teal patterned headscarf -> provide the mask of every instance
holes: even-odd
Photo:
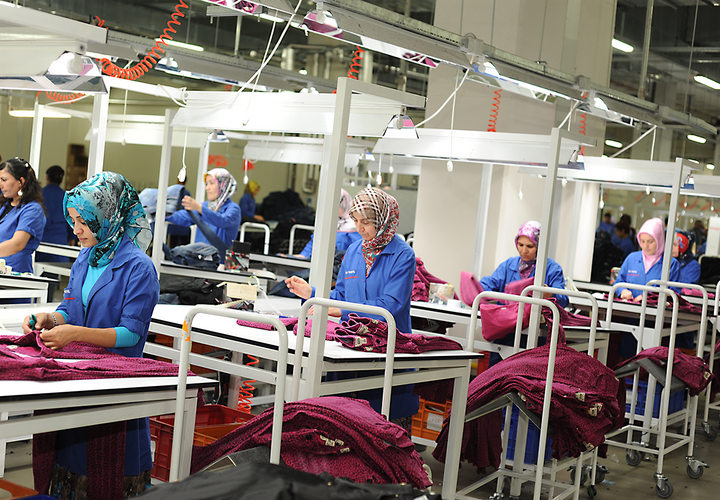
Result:
[[[108,265],[113,259],[124,234],[141,250],[146,251],[152,240],[152,232],[142,205],[134,188],[122,175],[111,172],[102,172],[80,184],[65,194],[63,205],[64,215],[71,227],[73,223],[68,212],[68,206],[75,208],[88,226],[98,243],[90,249],[89,264],[94,267]]]

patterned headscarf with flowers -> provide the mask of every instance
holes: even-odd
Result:
[[[357,194],[350,209],[351,214],[355,213],[369,220],[376,229],[375,237],[362,243],[363,256],[366,264],[366,277],[370,270],[376,258],[395,236],[399,219],[399,207],[396,199],[380,189],[368,186]]]

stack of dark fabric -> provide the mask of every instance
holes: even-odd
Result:
[[[293,225],[298,224],[314,226],[315,220],[315,211],[304,204],[297,192],[289,190],[272,192],[265,197],[257,212],[267,220],[274,220],[279,222],[271,234],[270,243],[270,253],[288,253],[290,231]],[[257,233],[248,233],[245,240],[251,243],[253,251],[262,253],[262,245],[264,241],[264,235]],[[298,252],[306,245],[310,238],[310,232],[298,230],[295,235],[294,252]]]
[[[358,483],[408,483],[421,490],[432,484],[423,469],[423,463],[406,431],[375,412],[366,401],[339,397],[322,397],[285,404],[284,410],[281,446],[281,457],[284,464],[291,468],[315,474],[326,473],[336,477],[343,477]],[[192,472],[199,471],[222,456],[258,446],[271,446],[273,410],[269,409],[219,440],[204,447],[193,447]]]
[[[612,236],[605,231],[596,231],[593,258],[591,268],[591,281],[597,283],[609,283],[611,271],[613,267],[620,267],[624,261],[623,256],[623,251],[619,248],[612,244]]]
[[[552,437],[553,457],[558,459],[564,456],[578,457],[582,452],[603,445],[607,431],[623,426],[625,406],[625,386],[618,383],[613,371],[595,359],[566,346],[561,334],[556,356],[549,424],[554,430]],[[467,408],[468,413],[477,409],[510,392],[518,392],[525,401],[529,410],[541,415],[542,411],[549,351],[549,344],[521,352],[502,361],[477,376],[470,384]],[[475,465],[480,472],[486,466],[499,467],[502,451],[501,433],[502,425],[502,413],[498,410],[465,424],[464,428],[461,458]],[[441,462],[445,461],[449,426],[444,425],[438,437],[433,456]],[[606,444],[599,449],[601,456],[605,456]]]

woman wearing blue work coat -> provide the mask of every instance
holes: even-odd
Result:
[[[59,349],[73,341],[87,342],[128,357],[142,357],[152,313],[159,297],[159,284],[155,267],[145,252],[151,242],[152,234],[142,206],[134,189],[121,175],[103,171],[69,191],[64,198],[64,214],[83,248],[73,266],[63,300],[54,313],[36,313],[34,330],[44,330],[39,337],[50,349]],[[84,498],[87,494],[87,454],[97,457],[100,451],[92,450],[89,454],[85,427],[58,432],[55,469],[52,475],[50,493],[61,498]],[[126,421],[124,497],[140,494],[150,483],[152,464],[148,418]],[[23,323],[24,332],[31,331],[30,316]]]
[[[411,247],[396,234],[399,217],[399,208],[396,199],[378,188],[367,187],[357,194],[350,209],[350,214],[362,239],[349,245],[339,271],[335,289],[330,294],[331,299],[382,307],[392,314],[400,332],[411,333],[410,303],[416,265],[415,255]],[[391,405],[390,418],[404,426],[418,410],[418,398],[411,393],[412,386],[394,387]],[[314,290],[306,281],[294,276],[285,280],[289,290],[302,298],[307,299],[314,295]],[[365,391],[359,396],[368,400],[376,411],[380,410],[381,390]],[[351,311],[337,308],[329,308],[329,316],[340,316],[344,322]],[[382,321],[383,317],[367,315]]]
[[[646,221],[638,232],[638,241],[642,250],[630,253],[622,264],[616,283],[628,283],[644,285],[650,281],[661,279],[665,245],[665,232],[663,220],[657,218],[653,218]],[[615,293],[622,299],[638,302],[642,300],[642,291],[637,289],[617,288]],[[669,281],[680,282],[680,266],[676,258],[671,258]],[[680,289],[672,288],[675,292],[680,293]]]
[[[521,226],[515,239],[515,244],[519,255],[508,259],[501,263],[491,275],[481,279],[480,283],[485,291],[505,292],[505,287],[510,283],[535,276],[536,261],[541,225],[536,221],[528,221]],[[552,259],[547,257],[545,279],[545,284],[550,287],[564,289],[565,282],[561,266]],[[565,295],[553,295],[561,307],[567,307],[570,299]]]
[[[44,233],[46,218],[41,187],[36,178],[34,171],[26,161],[20,158],[13,158],[0,163],[0,257],[16,272],[33,272],[32,254],[36,251]]]
[[[216,168],[207,172],[204,176],[204,180],[206,188],[206,201],[201,203],[189,196],[185,196],[182,201],[183,210],[177,211],[170,216],[166,218],[166,222],[187,227],[196,224],[187,212],[196,210],[200,221],[204,222],[224,243],[228,247],[232,247],[232,242],[237,238],[241,219],[241,207],[230,199],[236,193],[237,183],[235,179],[226,169]],[[200,231],[196,231],[196,242],[201,243],[214,244]]]

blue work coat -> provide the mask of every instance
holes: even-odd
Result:
[[[336,241],[335,252],[340,251],[347,250],[351,244],[362,239],[362,238],[358,232],[344,232],[338,231],[336,237]],[[314,234],[312,234],[310,240],[300,253],[304,257],[307,259],[311,258],[314,241]]]
[[[621,267],[616,283],[630,283],[644,285],[649,281],[661,278],[664,257],[657,261],[646,273],[642,256],[643,251],[637,251],[628,255]],[[682,281],[680,278],[680,266],[678,260],[672,257],[669,276],[669,281],[677,282]],[[641,290],[633,289],[629,289],[632,293],[634,298],[644,293]],[[622,292],[625,288],[618,288],[615,295],[620,296]],[[681,293],[679,288],[671,288],[678,293]]]
[[[213,230],[217,235],[228,247],[232,247],[232,242],[237,238],[241,219],[241,209],[236,203],[228,199],[220,208],[217,212],[211,210],[208,206],[207,202],[202,202],[202,214],[198,217]],[[186,210],[180,210],[166,218],[166,222],[183,226],[190,226],[194,224]],[[211,244],[200,230],[196,230],[196,242]]]
[[[611,242],[614,246],[618,247],[623,253],[623,259],[627,257],[631,253],[636,250],[634,245],[630,236],[624,237],[626,238],[621,238],[616,235],[612,237]]]
[[[412,333],[410,317],[410,304],[416,265],[415,254],[411,247],[396,235],[377,257],[368,275],[365,271],[366,267],[362,251],[362,241],[356,241],[347,250],[339,271],[335,288],[330,295],[331,299],[381,307],[389,311],[395,319],[397,330],[403,333]],[[351,311],[342,309],[342,320],[347,321]],[[360,315],[385,321],[382,317],[361,313]]]
[[[411,247],[396,235],[377,257],[367,277],[365,261],[362,252],[362,240],[354,242],[347,250],[339,271],[335,288],[330,295],[331,299],[382,307],[392,314],[396,322],[397,330],[403,333],[412,333],[410,315],[410,303],[416,265],[415,254]],[[413,385],[393,387],[389,419],[396,419],[417,414],[419,406],[418,396],[412,394]],[[357,396],[368,401],[375,410],[380,412],[382,392],[381,388],[358,392]],[[330,372],[327,380],[337,380],[354,377],[354,373],[343,372],[335,373]],[[342,320],[347,322],[350,311],[342,308]],[[362,316],[384,321],[384,318],[364,313],[358,313]],[[374,372],[362,372],[370,377]]]
[[[10,240],[17,231],[22,231],[30,234],[30,238],[24,248],[10,256],[0,256],[4,259],[7,265],[12,266],[12,271],[33,273],[32,256],[43,237],[46,219],[42,205],[35,201],[14,207],[13,206],[0,222],[0,241]]]
[[[256,202],[250,193],[245,193],[240,200],[240,206],[242,214],[246,218],[254,218],[256,209]]]
[[[680,268],[680,277],[679,281],[683,283],[698,284],[700,278],[701,272],[701,268],[700,263],[693,259],[688,261],[686,265]]]
[[[114,258],[96,282],[88,296],[87,313],[83,313],[82,298],[82,288],[88,269],[89,248],[83,249],[72,267],[68,286],[64,293],[62,302],[56,310],[67,314],[69,324],[94,328],[111,328],[122,326],[141,336],[136,346],[107,350],[129,357],[141,357],[147,337],[151,317],[159,296],[159,283],[157,273],[151,259],[125,236],[122,241]],[[150,449],[150,437],[147,417],[126,421],[125,475],[137,475],[152,468],[152,455]],[[77,474],[87,475],[86,433],[84,428],[58,432],[57,462]]]
[[[67,222],[64,216],[63,202],[66,191],[56,184],[49,184],[42,189],[43,197],[43,201],[46,211],[46,222],[43,235],[41,241],[50,243],[67,245],[69,240],[73,238],[73,232],[71,227]],[[37,252],[35,256],[35,261],[50,262],[69,262],[68,256],[61,256]]]
[[[510,283],[524,279],[519,272],[520,255],[508,259],[500,264],[491,276],[484,277],[479,281],[485,291],[489,291],[504,292],[506,285]],[[550,287],[564,289],[565,282],[561,266],[548,257],[547,262],[545,283]],[[569,300],[566,295],[553,295],[557,300],[558,304],[563,308],[568,306]],[[535,271],[533,268],[530,278],[535,276]]]

